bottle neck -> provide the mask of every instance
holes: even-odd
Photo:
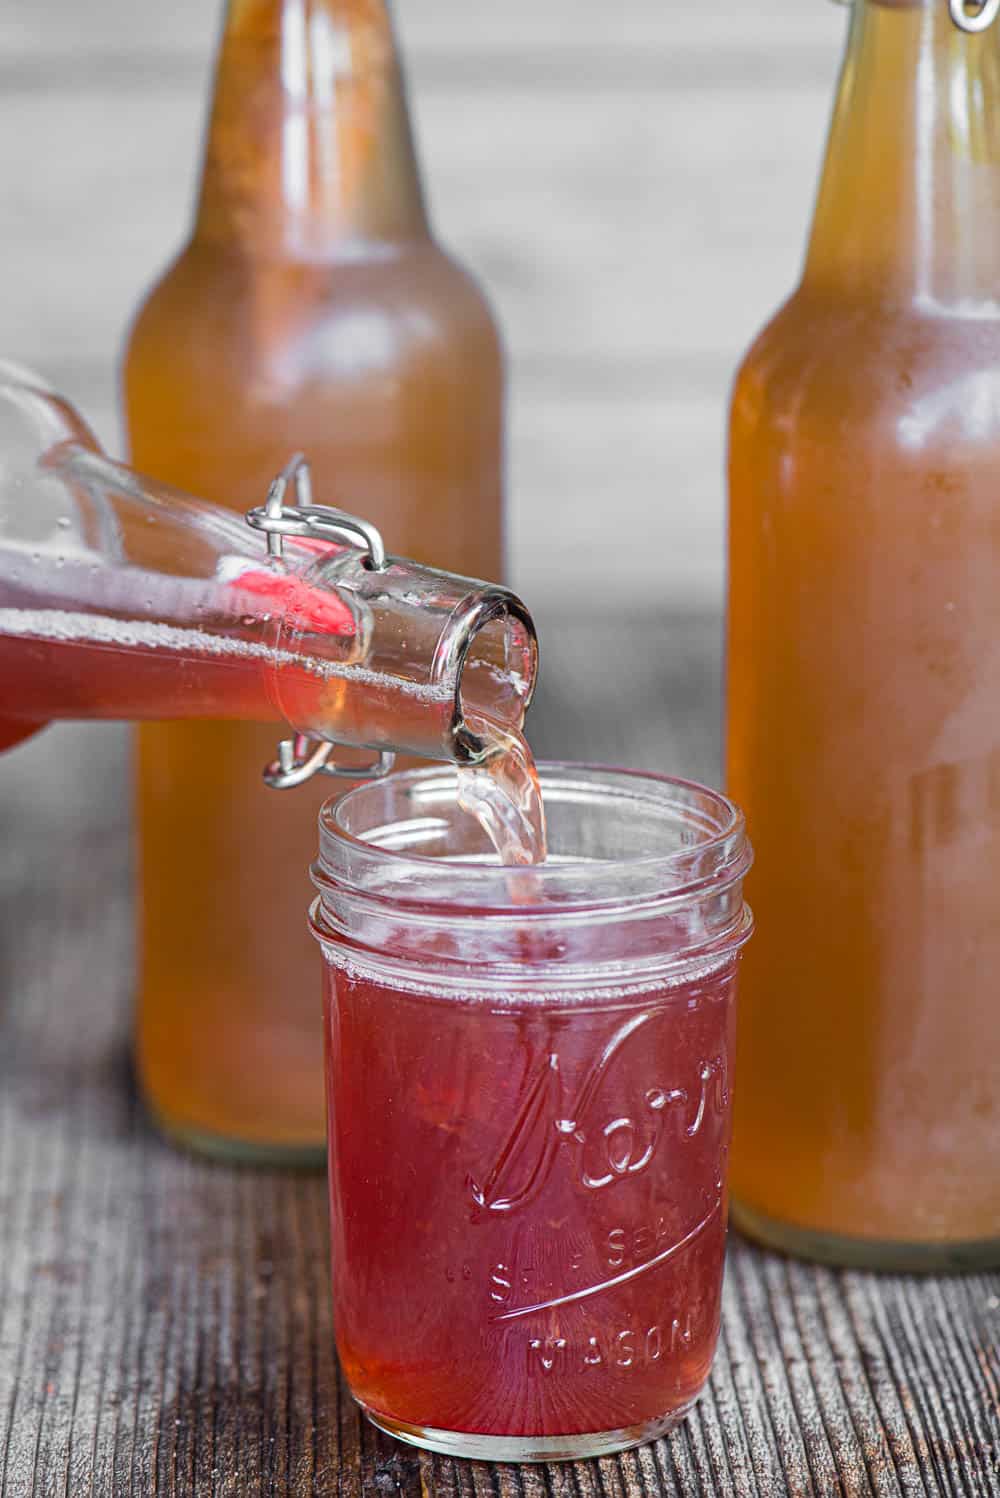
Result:
[[[995,250],[1000,227],[1000,25],[974,36],[960,32],[951,19],[947,0],[856,0],[833,120],[805,273],[807,288],[838,288],[869,299],[903,299],[943,311],[970,310],[1000,301],[1000,269]]]
[[[229,0],[216,75],[195,236],[265,258],[313,260],[348,256],[354,248],[426,237],[428,227],[406,104],[404,84],[385,0]]]
[[[32,725],[60,718],[282,718],[299,733],[335,743],[475,764],[521,727],[534,689],[538,660],[535,627],[521,600],[496,585],[387,556],[381,535],[367,522],[312,503],[308,471],[300,464],[278,476],[266,506],[246,518],[158,483],[106,457],[75,409],[28,372],[0,363],[0,678],[7,688],[0,715],[0,749],[12,734],[9,719]]]

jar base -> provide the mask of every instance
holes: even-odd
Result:
[[[609,1455],[650,1442],[669,1432],[687,1416],[694,1404],[694,1400],[671,1413],[634,1426],[600,1432],[559,1436],[509,1436],[456,1432],[413,1425],[392,1418],[359,1403],[367,1419],[380,1430],[407,1444],[443,1455],[481,1461],[507,1463],[533,1463],[582,1460]]]
[[[772,1219],[734,1199],[730,1205],[730,1221],[734,1228],[763,1246],[793,1257],[834,1267],[896,1273],[972,1273],[1000,1267],[1000,1239],[926,1243],[886,1240],[834,1234],[800,1227]]]
[[[170,1121],[154,1110],[149,1110],[152,1121],[158,1132],[171,1143],[189,1152],[221,1163],[281,1169],[320,1171],[326,1167],[326,1144],[305,1143],[271,1144],[219,1135]]]

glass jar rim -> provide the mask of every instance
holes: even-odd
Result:
[[[457,772],[452,765],[399,772],[381,781],[369,782],[325,803],[319,814],[320,852],[313,876],[320,889],[331,878],[343,887],[385,894],[424,907],[446,905],[456,912],[462,907],[529,917],[533,908],[591,908],[685,897],[707,886],[727,885],[743,878],[752,859],[742,811],[722,793],[691,780],[655,772],[553,760],[538,765],[551,828],[557,807],[572,803],[644,816],[650,842],[657,832],[665,846],[616,858],[564,855],[555,847],[554,856],[541,865],[505,867],[494,861],[448,858],[415,850],[440,836],[442,822],[427,813],[447,807],[468,826],[472,819],[457,807]],[[392,798],[424,804],[425,815],[386,820],[376,815]],[[377,817],[362,827],[366,812]]]

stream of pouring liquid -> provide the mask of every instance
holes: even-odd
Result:
[[[522,734],[481,715],[469,715],[469,725],[492,747],[482,762],[458,767],[458,801],[462,809],[477,819],[495,849],[501,864],[507,866],[530,866],[544,862],[547,850],[544,808],[537,769],[531,750]]]

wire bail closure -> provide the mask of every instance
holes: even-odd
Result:
[[[358,547],[368,553],[364,564],[378,572],[387,567],[387,555],[381,534],[375,524],[332,507],[313,505],[311,471],[303,454],[295,454],[282,471],[272,482],[264,506],[251,509],[246,515],[247,525],[266,533],[269,556],[280,560],[283,556],[283,536],[297,536],[342,543]],[[294,484],[293,502],[285,505],[285,496]]]
[[[389,565],[383,539],[375,524],[332,507],[313,505],[311,471],[303,454],[295,454],[271,483],[265,504],[246,513],[246,524],[266,535],[268,555],[278,562],[283,561],[285,535],[351,545],[365,552],[361,563],[374,571],[382,571]],[[279,742],[277,759],[265,767],[262,778],[271,789],[282,790],[301,785],[318,774],[355,781],[383,778],[392,769],[396,754],[382,749],[371,763],[355,766],[330,764],[330,756],[337,745],[335,741],[319,740],[298,732],[293,737]]]
[[[1000,11],[1000,0],[949,0],[951,17],[955,25],[965,33],[974,34],[984,31],[995,21]],[[975,7],[970,13],[969,5]]]

